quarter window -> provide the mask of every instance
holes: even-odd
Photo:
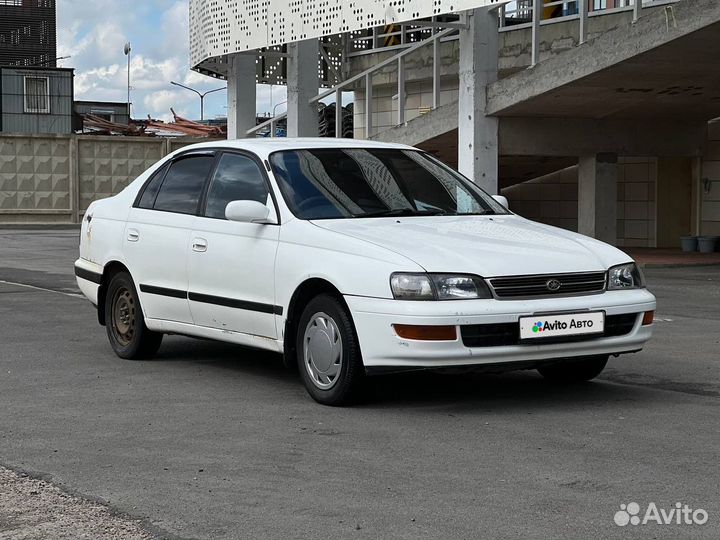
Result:
[[[49,81],[48,77],[36,77],[26,76],[24,79],[24,94],[25,92],[24,109],[24,113],[50,113],[49,92]]]
[[[222,155],[211,182],[207,198],[206,217],[225,219],[225,210],[228,203],[237,200],[251,200],[266,204],[268,197],[269,191],[264,177],[256,162],[251,158],[238,154],[227,153]]]
[[[195,214],[205,181],[214,162],[214,156],[208,155],[192,156],[182,158],[172,163],[156,197],[154,209],[164,211],[188,214]]]
[[[152,209],[166,170],[168,166],[164,166],[154,173],[150,179],[146,184],[137,206],[137,207],[145,209]]]

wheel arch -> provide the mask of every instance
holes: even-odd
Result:
[[[288,305],[284,328],[283,339],[283,361],[286,367],[294,368],[296,364],[295,358],[296,350],[295,340],[298,322],[304,308],[311,299],[321,294],[328,294],[336,298],[345,307],[352,320],[352,315],[339,289],[329,281],[323,278],[317,277],[313,277],[305,280],[297,286],[292,296]]]
[[[116,260],[112,260],[105,265],[98,291],[98,305],[97,307],[98,321],[100,325],[104,326],[106,325],[105,314],[105,308],[107,289],[109,283],[114,275],[120,272],[126,272],[130,274],[129,269],[121,262]]]

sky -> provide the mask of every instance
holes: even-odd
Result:
[[[57,0],[58,56],[72,57],[58,62],[58,66],[75,68],[75,99],[82,100],[113,101],[125,102],[127,98],[127,58],[122,51],[126,42],[131,42],[131,89],[132,112],[134,118],[145,118],[149,115],[164,120],[172,120],[170,106],[181,116],[192,119],[200,119],[200,100],[196,93],[171,85],[169,81],[175,81],[197,89],[202,92],[226,86],[225,81],[205,76],[191,70],[189,65],[188,0]],[[208,95],[205,99],[205,119],[226,115],[226,90]],[[258,114],[272,111],[270,85],[259,85],[257,93]],[[285,101],[285,87],[273,86],[272,105]],[[283,112],[286,106],[278,105],[277,112]]]

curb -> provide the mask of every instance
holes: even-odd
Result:
[[[48,223],[44,224],[42,223],[0,223],[0,230],[80,230],[82,224],[66,224]]]

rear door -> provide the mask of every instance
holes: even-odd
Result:
[[[280,307],[275,305],[274,269],[279,237],[279,225],[233,222],[225,219],[225,208],[229,202],[237,200],[252,200],[266,204],[277,214],[262,164],[252,155],[235,152],[224,152],[219,158],[208,188],[205,207],[201,211],[191,236],[188,262],[190,286],[189,300],[192,316],[196,325],[272,338],[277,336],[275,317],[281,313]]]
[[[188,323],[193,323],[187,298],[188,286],[187,257],[190,241],[205,183],[215,162],[215,152],[192,152],[178,157],[149,180],[129,214],[123,241],[125,258],[136,284],[145,316],[149,318]]]

